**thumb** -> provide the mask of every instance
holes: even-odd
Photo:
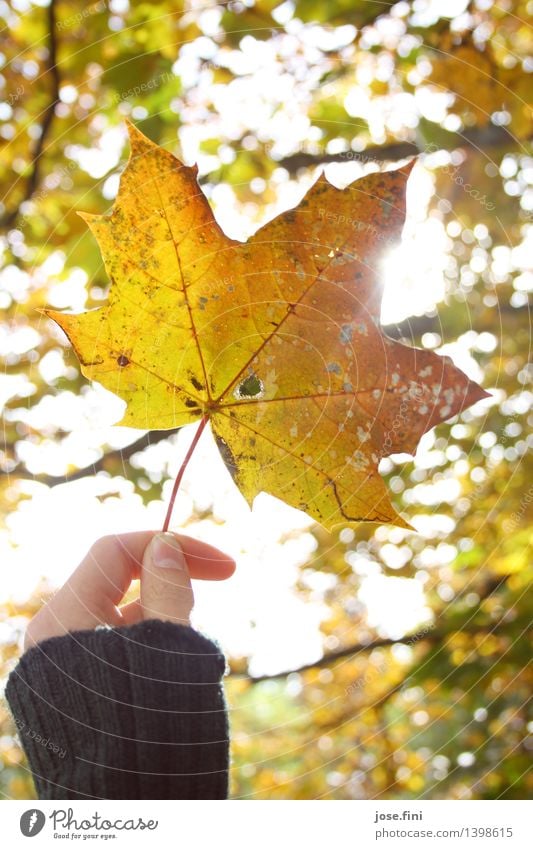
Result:
[[[158,619],[185,625],[190,625],[190,613],[195,603],[188,569],[183,551],[176,536],[171,533],[156,533],[144,552],[141,574],[141,585],[140,600],[144,619]]]

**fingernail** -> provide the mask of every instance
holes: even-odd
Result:
[[[150,544],[150,553],[153,565],[159,568],[166,568],[184,571],[187,571],[186,563],[182,548],[174,535],[170,533],[157,533],[153,538]]]

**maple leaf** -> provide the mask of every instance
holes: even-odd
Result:
[[[338,191],[322,175],[295,209],[284,212],[262,228],[245,244],[224,235],[197,183],[197,168],[188,167],[129,125],[131,153],[111,216],[84,216],[99,243],[112,284],[106,306],[78,315],[46,311],[64,330],[79,357],[84,375],[98,381],[128,403],[121,424],[144,429],[174,428],[201,420],[198,436],[208,420],[223,459],[249,504],[263,490],[306,512],[326,527],[354,522],[375,521],[409,527],[394,510],[377,466],[383,456],[401,452],[414,453],[422,433],[487,395],[446,358],[386,338],[379,326],[381,294],[375,269],[385,247],[400,236],[405,216],[405,188],[411,165],[392,171],[373,173]]]

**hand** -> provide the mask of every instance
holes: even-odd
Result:
[[[194,599],[190,578],[209,580],[222,580],[231,576],[236,568],[233,559],[211,546],[186,536],[169,533],[156,533],[147,531],[108,536],[97,541],[65,584],[31,620],[26,630],[24,650],[50,637],[62,635],[75,630],[92,629],[99,625],[119,626],[132,624],[148,619],[158,619],[188,625]],[[119,606],[132,581],[139,578],[141,587],[140,598],[123,606]]]

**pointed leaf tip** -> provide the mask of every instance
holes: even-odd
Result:
[[[102,215],[81,211],[77,211],[76,214],[90,226],[100,221],[106,217]]]
[[[406,178],[409,177],[414,167],[418,160],[418,156],[414,156],[404,165],[399,169],[400,173],[405,174]]]
[[[130,120],[125,121],[132,152],[136,150],[158,149],[158,146],[153,142],[134,124]]]

